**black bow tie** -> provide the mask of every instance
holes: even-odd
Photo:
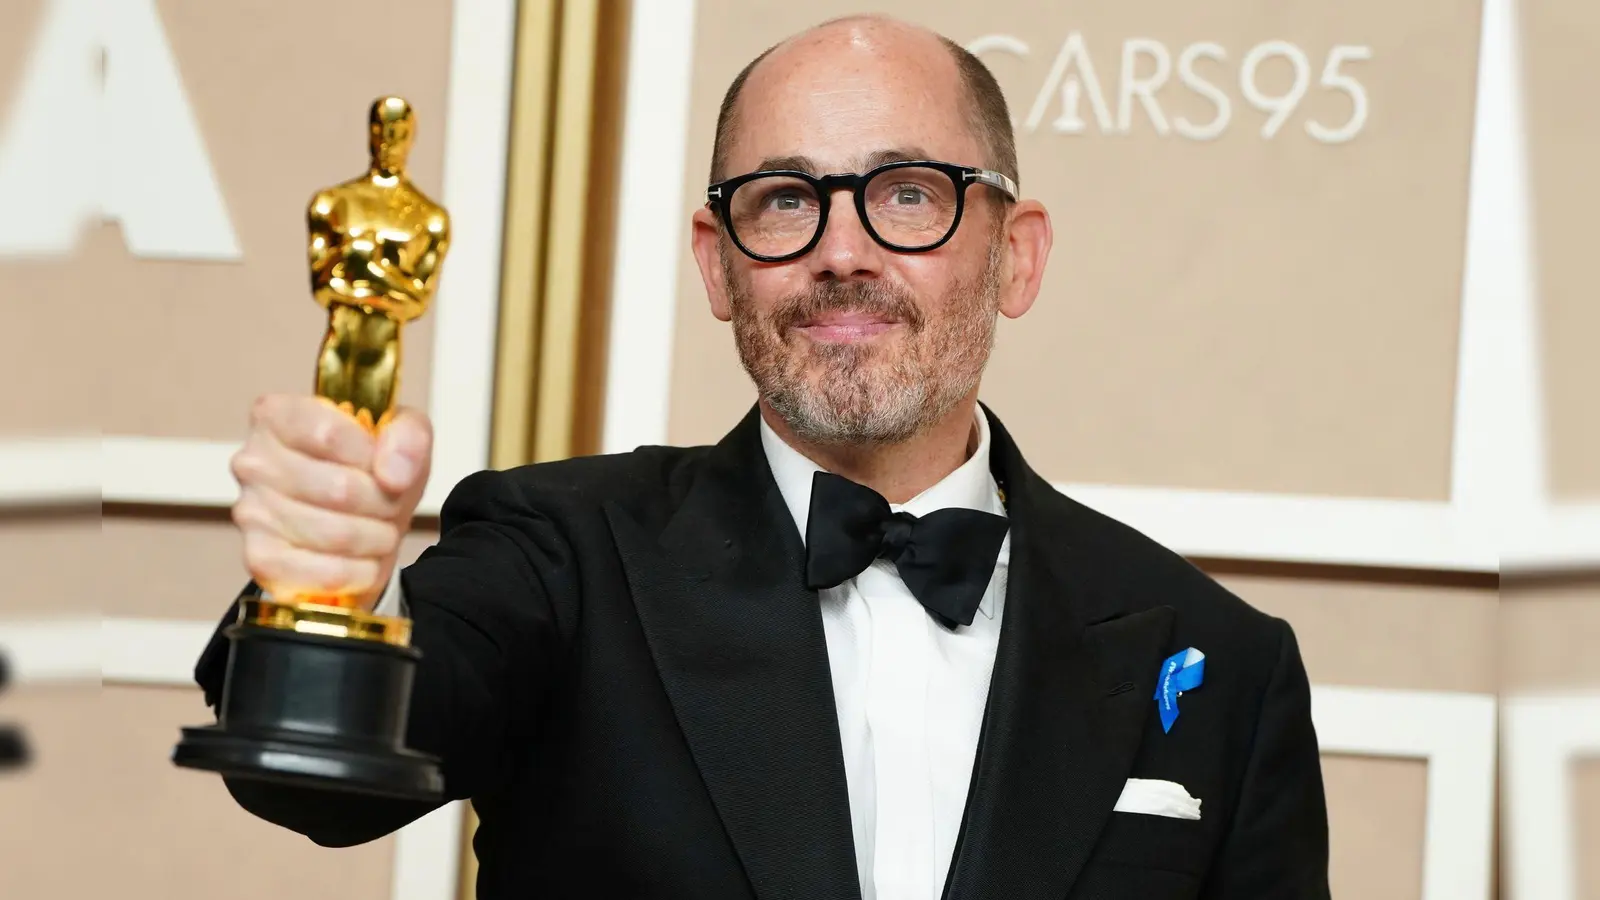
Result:
[[[832,473],[814,473],[806,538],[806,587],[815,590],[832,588],[860,574],[878,557],[892,561],[911,594],[947,627],[970,625],[988,586],[1008,528],[1007,518],[970,509],[946,508],[918,517],[906,512],[893,513],[888,502],[874,490]]]

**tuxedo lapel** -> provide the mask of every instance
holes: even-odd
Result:
[[[1012,528],[1012,551],[1000,643],[961,837],[945,889],[948,900],[1065,898],[1106,824],[1130,770],[1146,722],[1156,714],[1151,695],[1174,615],[1168,606],[1123,616],[1118,596],[1095,562],[1073,547],[1073,505],[1027,467],[1009,436],[991,415],[995,472],[1007,496]]]
[[[659,534],[653,534],[617,505],[607,511],[645,637],[694,759],[757,896],[764,898],[859,898],[847,788],[818,595],[803,588],[803,544],[768,469],[754,411],[722,443],[708,451],[680,506]]]

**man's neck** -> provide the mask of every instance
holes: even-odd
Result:
[[[872,488],[892,504],[904,503],[941,481],[966,462],[977,445],[977,433],[975,427],[976,395],[964,399],[940,420],[908,441],[896,444],[864,446],[810,443],[797,437],[784,420],[762,400],[759,409],[765,421],[785,443],[826,470]]]

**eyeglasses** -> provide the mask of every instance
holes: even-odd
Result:
[[[851,190],[859,217],[867,232],[883,247],[896,252],[927,252],[941,246],[954,234],[962,215],[967,187],[974,183],[988,185],[1015,202],[1018,193],[1014,180],[999,172],[942,162],[920,160],[891,162],[864,173],[834,174],[818,177],[800,171],[774,170],[753,172],[709,185],[705,201],[717,212],[739,250],[761,262],[783,262],[804,255],[815,247],[826,227],[833,192]]]

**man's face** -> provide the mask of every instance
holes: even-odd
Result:
[[[822,200],[829,205],[826,228],[814,249],[798,259],[774,264],[751,260],[722,233],[717,246],[723,297],[713,290],[713,312],[733,325],[741,361],[770,407],[804,440],[822,443],[878,444],[904,441],[938,420],[976,390],[992,344],[1005,264],[1004,210],[998,194],[983,186],[972,186],[957,231],[943,246],[925,253],[900,253],[883,248],[866,232],[847,190]],[[827,32],[778,51],[757,67],[745,87],[734,137],[728,148],[727,176],[769,168],[802,168],[814,175],[865,171],[883,158],[910,157],[982,166],[989,161],[958,107],[962,94],[953,62],[941,46],[907,46],[906,37],[886,37],[867,30],[845,39]]]

